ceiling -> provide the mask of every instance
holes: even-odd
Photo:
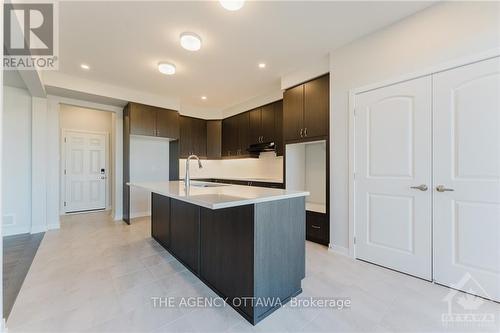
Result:
[[[68,75],[160,95],[178,98],[182,107],[224,109],[254,97],[279,88],[281,76],[306,65],[315,59],[326,56],[331,50],[410,15],[430,5],[428,2],[283,2],[247,2],[240,11],[232,12],[223,9],[217,1],[189,2],[173,2],[169,1],[151,2],[139,1],[118,2],[71,1],[59,3],[59,71]],[[196,32],[203,40],[202,50],[196,52],[185,51],[179,44],[179,35],[185,31]],[[177,73],[171,77],[159,73],[156,66],[159,61],[170,61],[177,65]],[[90,71],[85,71],[79,67],[82,62],[90,65]],[[258,68],[258,62],[265,62],[268,66],[263,70]],[[202,95],[208,96],[206,100],[201,100]]]

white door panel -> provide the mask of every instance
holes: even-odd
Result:
[[[431,198],[429,191],[412,188],[421,185],[431,187],[431,77],[425,77],[359,94],[356,98],[355,153],[355,199],[356,257],[426,279],[431,279]]]
[[[499,57],[436,74],[433,78],[434,93],[434,204],[434,277],[437,282],[459,288],[456,284],[468,273],[480,285],[474,290],[465,290],[485,297],[500,300],[500,64]],[[435,189],[439,184],[454,191],[439,192]]]
[[[65,180],[66,185],[65,192],[65,212],[70,212],[91,210],[104,209],[106,205],[106,136],[103,134],[98,134],[73,131],[65,131],[65,171],[66,169]]]

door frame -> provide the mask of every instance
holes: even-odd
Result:
[[[356,95],[372,90],[377,89],[411,80],[445,71],[477,62],[494,58],[500,56],[500,47],[469,56],[458,58],[454,60],[443,63],[415,72],[405,74],[395,77],[349,90],[348,105],[348,198],[348,231],[349,245],[348,252],[350,257],[356,259],[355,240],[356,233],[355,226],[355,157],[355,117]]]
[[[79,214],[89,212],[93,212],[95,210],[72,213],[74,212],[69,213],[65,211],[64,202],[66,198],[66,178],[64,173],[66,161],[66,156],[65,137],[68,132],[73,132],[87,134],[105,135],[105,145],[106,149],[105,154],[105,163],[107,172],[106,174],[105,197],[105,210],[111,210],[111,198],[110,194],[111,180],[114,175],[114,170],[112,170],[110,156],[113,152],[109,140],[110,133],[108,132],[84,130],[80,130],[67,128],[61,128],[60,143],[61,158],[60,163],[60,211],[61,215]]]

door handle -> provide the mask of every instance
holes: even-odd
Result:
[[[422,184],[418,186],[413,186],[409,187],[412,189],[416,189],[422,191],[426,191],[428,190],[428,186],[424,184]]]
[[[304,131],[304,136],[307,137],[307,128],[305,128]]]
[[[445,188],[444,185],[438,185],[437,187],[436,185],[436,190],[439,192],[454,191],[454,189],[450,188]]]
[[[300,137],[303,138],[303,130],[301,127],[300,132]]]

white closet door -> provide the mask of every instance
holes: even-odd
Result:
[[[356,257],[368,261],[429,280],[431,279],[431,197],[430,193],[431,181],[431,78],[428,76],[363,93],[356,96],[355,137],[355,207]]]
[[[436,282],[500,301],[500,64],[499,57],[436,74],[433,78],[434,92],[434,119],[433,123],[434,147],[434,229],[434,277]],[[436,186],[442,186],[445,192],[437,191]]]

